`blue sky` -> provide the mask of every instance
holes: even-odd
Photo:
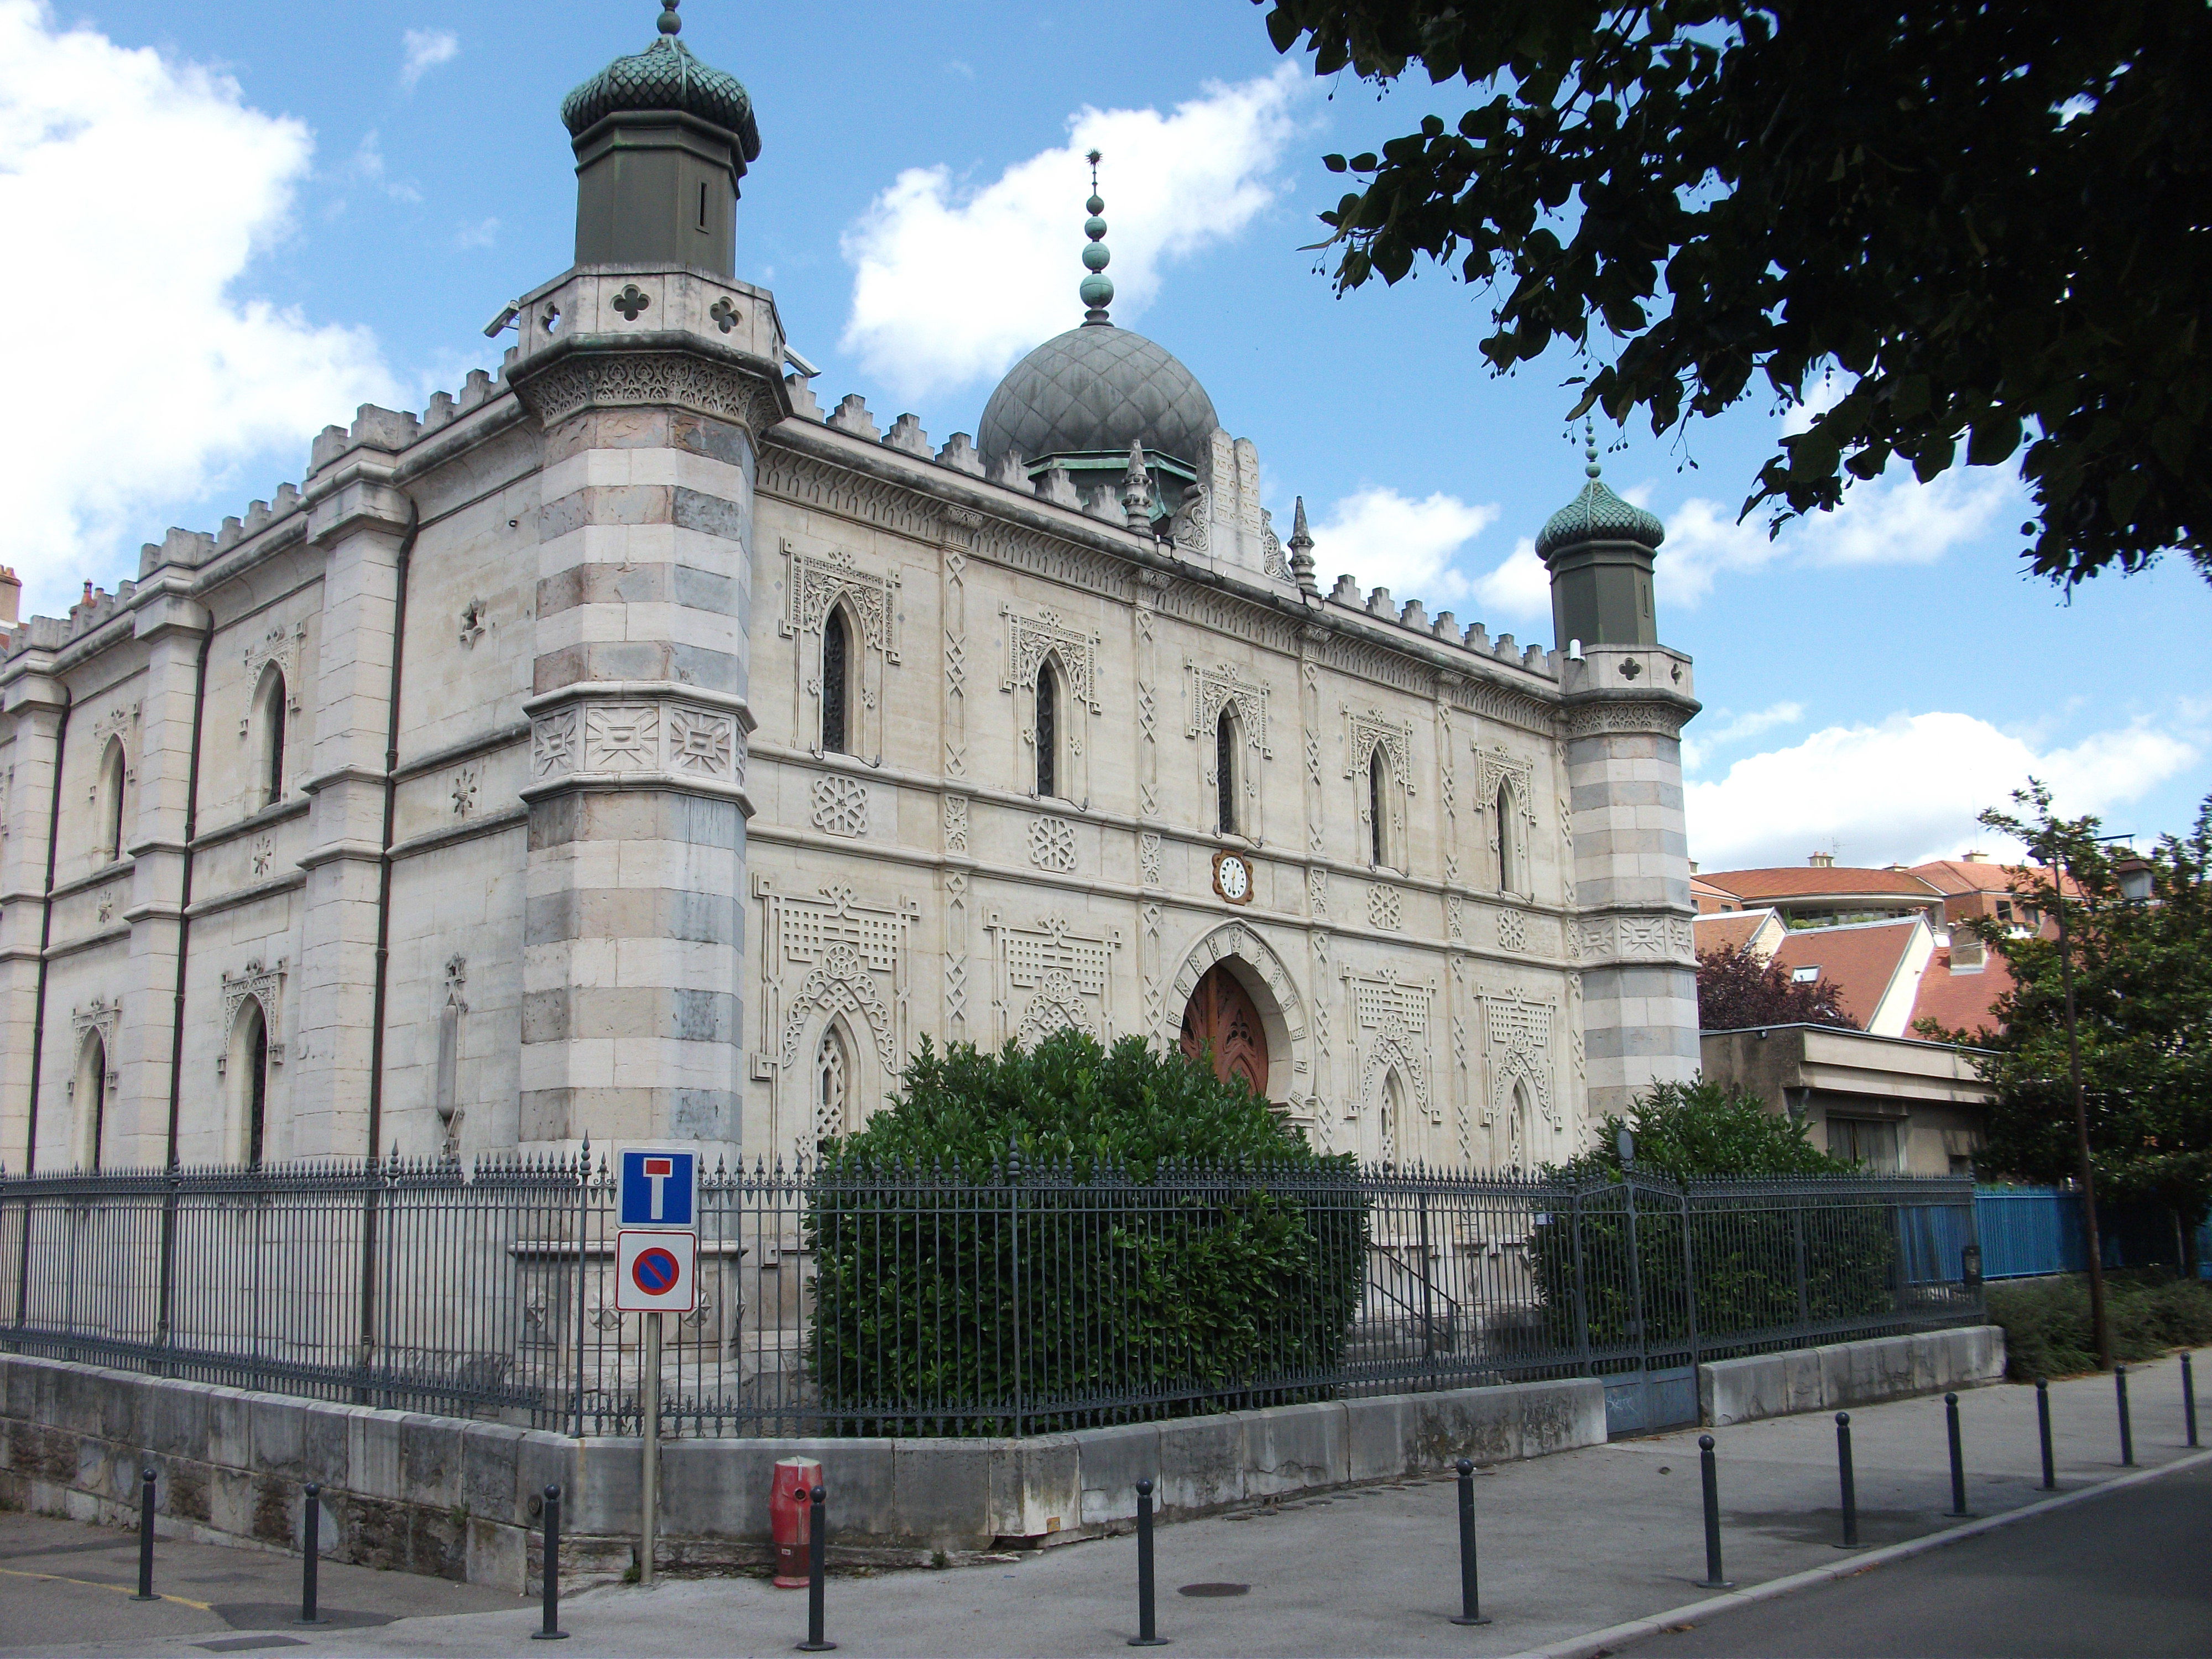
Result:
[[[1306,497],[1322,568],[1549,643],[1540,577],[1523,544],[1582,482],[1565,355],[1502,380],[1482,364],[1483,298],[1438,272],[1338,298],[1307,251],[1340,185],[1317,157],[1370,147],[1433,107],[1457,114],[1452,91],[1320,82],[1269,49],[1259,9],[1243,0],[778,7],[688,0],[684,41],[752,92],[765,146],[738,206],[738,272],[773,288],[793,343],[824,369],[817,396],[864,392],[881,426],[911,408],[936,441],[972,429],[994,379],[1022,349],[1079,320],[1084,147],[1101,145],[1118,319],[1160,339],[1197,372],[1231,431],[1256,441],[1279,524]],[[15,382],[0,426],[15,519],[0,559],[19,568],[31,607],[59,610],[86,577],[111,586],[169,523],[206,529],[301,471],[312,433],[368,398],[412,407],[499,354],[478,331],[506,300],[566,266],[573,233],[573,166],[556,106],[569,86],[653,38],[653,0],[307,7],[251,0],[113,0],[86,6],[0,0],[0,222],[9,225]],[[1999,848],[1971,818],[2036,769],[2069,807],[2143,835],[2184,827],[2212,781],[2212,696],[2203,670],[2212,590],[2182,562],[2062,596],[2017,571],[2024,497],[2010,477],[1977,471],[1924,490],[1887,478],[1776,543],[1734,516],[1781,417],[1760,402],[1662,442],[1641,428],[1605,435],[1607,477],[1669,524],[1659,562],[1662,637],[1695,655],[1706,713],[1690,728],[1692,851],[1708,868],[1800,860],[1817,848],[1862,864]]]

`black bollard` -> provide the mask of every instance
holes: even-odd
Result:
[[[2185,1352],[2180,1358],[2182,1387],[2187,1447],[2195,1448],[2199,1444],[2193,1383],[2193,1373],[2191,1356]]]
[[[149,1464],[143,1468],[140,1525],[138,1589],[132,1600],[149,1601],[158,1599],[153,1589],[155,1524],[157,1471]]]
[[[1723,1576],[1714,1437],[1708,1434],[1699,1437],[1704,1524],[1706,1559],[1706,1577],[1697,1587],[1711,1589],[1724,1589],[1733,1586]]]
[[[560,1522],[561,1487],[557,1485],[548,1485],[544,1492],[542,1596],[543,1607],[541,1629],[532,1633],[532,1639],[566,1639],[568,1633],[558,1627]]]
[[[2130,1468],[2135,1464],[2127,1386],[2127,1374],[2125,1364],[2115,1364],[2115,1375],[2122,1466]]]
[[[1966,1505],[1966,1488],[1958,1397],[1954,1392],[1945,1395],[1952,1498],[1952,1505],[1948,1514],[1955,1519],[1970,1516]]]
[[[2055,1490],[2055,1475],[2047,1378],[2038,1376],[2036,1383],[2043,1490]]]
[[[1851,1450],[1849,1413],[1839,1412],[1835,1415],[1843,1523],[1843,1538],[1838,1547],[1854,1548],[1859,1546],[1858,1522]]]
[[[1152,1481],[1144,1478],[1136,1483],[1139,1630],[1139,1633],[1127,1644],[1144,1646],[1167,1644],[1157,1633],[1155,1599],[1156,1589],[1153,1542]]]
[[[809,1576],[809,1630],[807,1640],[796,1645],[798,1650],[810,1652],[833,1650],[838,1644],[826,1640],[824,1633],[826,1564],[825,1488],[818,1484],[811,1489],[809,1518],[810,1566]]]
[[[302,1585],[300,1625],[313,1626],[325,1622],[318,1617],[320,1490],[319,1484],[309,1483],[304,1487]]]
[[[1474,1466],[1471,1460],[1462,1458],[1456,1463],[1462,1612],[1449,1621],[1460,1626],[1481,1626],[1492,1622],[1480,1612],[1474,1486]]]

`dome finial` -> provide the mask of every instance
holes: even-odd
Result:
[[[1601,471],[1594,435],[1594,417],[1586,417],[1585,427],[1586,446],[1586,476],[1593,480],[1600,477]]]
[[[672,37],[680,33],[682,24],[677,10],[681,0],[662,0],[663,10],[657,25],[659,33]]]
[[[1091,167],[1091,193],[1085,205],[1090,216],[1084,228],[1091,244],[1083,251],[1083,262],[1089,273],[1079,286],[1079,296],[1086,306],[1085,325],[1111,325],[1108,310],[1115,294],[1114,283],[1103,274],[1111,258],[1103,240],[1109,226],[1102,216],[1104,204],[1097,191],[1097,167],[1103,155],[1095,148],[1085,156]]]

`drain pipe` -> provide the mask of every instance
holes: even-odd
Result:
[[[396,816],[396,773],[398,761],[401,686],[410,561],[421,526],[420,505],[410,495],[410,521],[396,556],[394,629],[388,700],[387,739],[383,788],[377,936],[374,956],[367,1155],[372,1164],[377,1159],[380,1138],[392,872],[391,851],[394,841]]]
[[[54,767],[50,804],[49,842],[45,877],[31,1060],[25,1167],[25,1174],[35,1173],[45,1016],[49,973],[49,951],[58,842],[58,827],[67,731],[73,703],[65,702],[59,716],[54,749]]]
[[[173,996],[172,1074],[169,1092],[165,1164],[172,1170],[178,1166],[188,956],[196,850],[198,791],[200,777],[206,675],[215,629],[211,617],[199,646],[197,659],[179,900],[176,970]],[[276,718],[286,717],[280,707]]]

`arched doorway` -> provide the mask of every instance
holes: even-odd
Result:
[[[1266,1096],[1268,1072],[1267,1038],[1260,1015],[1251,998],[1224,963],[1218,963],[1205,973],[1194,988],[1183,1016],[1180,1042],[1182,1053],[1194,1059],[1209,1053],[1215,1075],[1225,1082],[1240,1078],[1256,1096]]]

